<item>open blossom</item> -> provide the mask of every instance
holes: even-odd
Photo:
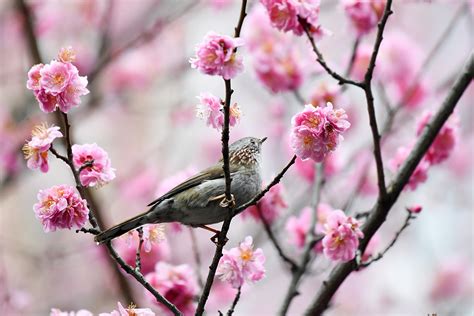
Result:
[[[33,91],[42,111],[48,113],[55,111],[58,107],[62,112],[67,113],[71,108],[80,104],[80,97],[89,93],[89,91],[86,87],[88,83],[87,78],[79,75],[78,69],[71,63],[75,58],[75,54],[71,47],[67,48],[62,48],[58,56],[59,60],[54,60],[45,65],[41,64],[34,65],[28,72],[27,88]]]
[[[214,32],[208,32],[205,37],[203,42],[196,47],[196,57],[190,59],[191,66],[205,74],[222,76],[225,80],[233,78],[243,70],[243,66],[242,59],[236,55],[235,49],[244,44],[242,39],[238,38],[234,38],[224,35],[220,35]]]
[[[50,314],[50,316],[93,316],[93,313],[89,312],[91,311],[85,310],[83,309],[76,312],[70,311],[72,312],[65,312],[55,308],[52,308]]]
[[[382,17],[386,2],[386,0],[342,0],[342,4],[346,14],[350,20],[352,25],[356,31],[359,36],[369,33],[377,24],[381,17]]]
[[[80,179],[82,185],[91,187],[104,185],[115,178],[115,169],[111,167],[111,162],[106,151],[99,147],[97,144],[93,143],[94,144],[74,145],[72,146],[73,160],[75,167],[79,169],[83,167],[79,175]]]
[[[220,259],[216,274],[219,276],[222,281],[228,282],[235,288],[241,287],[245,281],[253,282],[261,280],[265,275],[265,269],[263,265],[265,261],[265,257],[261,248],[254,250],[253,247],[253,240],[251,236],[247,236],[238,246],[229,250],[223,250],[223,255]]]
[[[288,206],[282,195],[283,187],[283,183],[278,183],[270,188],[269,192],[262,197],[256,205],[251,206],[241,213],[243,218],[244,217],[250,216],[260,222],[260,212],[265,219],[270,225],[277,218],[281,210],[287,208]]]
[[[457,142],[457,137],[458,121],[456,117],[453,117],[446,122],[443,126],[425,155],[424,158],[428,160],[431,165],[439,164],[444,161],[449,157],[455,146]],[[432,116],[432,112],[426,112],[418,123],[417,130],[417,136],[420,136],[424,128],[428,123]]]
[[[347,116],[343,109],[334,110],[332,104],[328,103],[326,107],[314,107],[311,105],[306,105],[303,111],[295,115],[292,119],[292,129],[290,137],[292,148],[298,157],[305,160],[310,158],[317,162],[321,162],[330,152],[335,150],[338,144],[343,138],[341,134],[350,127],[350,123],[346,120]]]
[[[44,190],[40,190],[38,194],[38,202],[33,207],[37,219],[39,219],[45,232],[55,231],[57,229],[70,229],[74,227],[78,228],[82,228],[85,224],[88,218],[89,211],[87,207],[87,203],[78,195],[73,187],[65,185],[58,185]]]
[[[155,316],[155,314],[151,309],[147,308],[136,308],[136,306],[132,304],[126,308],[119,302],[117,304],[118,306],[117,310],[115,310],[110,313],[100,313],[99,316]]]
[[[209,93],[201,93],[198,98],[200,101],[196,108],[197,116],[202,119],[205,120],[207,125],[221,131],[222,127],[223,129],[224,121],[223,104],[219,98]],[[230,109],[229,125],[234,126],[240,121],[241,112],[239,107],[236,103],[231,105],[229,111]]]
[[[158,262],[155,267],[155,271],[146,275],[145,278],[154,288],[179,309],[185,315],[193,315],[195,307],[193,299],[198,292],[198,286],[194,272],[190,266],[186,264],[176,266],[163,262]],[[159,304],[154,297],[147,290],[146,293],[150,300],[157,304]]]
[[[327,221],[324,226],[325,232],[325,236],[322,241],[323,251],[326,256],[332,260],[337,261],[348,261],[354,258],[359,245],[359,238],[363,238],[363,234],[359,227],[358,221],[351,217],[347,217],[341,210],[335,210],[327,217]]]
[[[46,172],[49,170],[48,159],[48,152],[54,140],[55,139],[63,136],[61,132],[59,131],[60,127],[54,126],[48,127],[47,124],[42,124],[34,127],[32,132],[32,136],[31,140],[26,143],[23,147],[23,151],[24,155],[27,160],[27,167],[34,170],[39,168],[42,172]]]
[[[320,7],[320,0],[260,0],[267,10],[273,26],[282,31],[286,32],[291,31],[297,35],[303,35],[304,30],[300,23],[300,18],[308,25],[310,32],[315,33],[320,32],[320,27],[318,22]]]
[[[427,159],[423,158],[419,163],[410,178],[404,189],[405,190],[409,190],[414,191],[420,183],[422,183],[426,181],[428,177],[428,172],[430,165],[429,161]],[[396,153],[394,157],[389,162],[389,166],[392,172],[396,172],[405,161],[410,153],[412,146],[407,147],[403,147],[403,146],[398,148]]]

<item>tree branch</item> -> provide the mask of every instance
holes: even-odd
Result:
[[[364,237],[360,244],[360,252],[363,253],[368,242],[384,222],[388,213],[420,161],[432,143],[446,121],[452,113],[456,105],[466,89],[471,82],[474,75],[474,53],[471,53],[464,68],[449,93],[444,100],[440,108],[427,125],[416,143],[407,159],[401,167],[396,176],[389,186],[387,193],[387,198],[383,201],[379,199],[373,207],[371,213],[363,227]],[[349,262],[337,265],[330,274],[330,278],[324,282],[317,295],[305,313],[307,315],[321,315],[327,307],[332,297],[339,287],[350,273],[357,268],[357,266],[354,259]]]
[[[241,294],[241,286],[240,286],[237,291],[236,295],[231,306],[231,307],[227,313],[227,316],[230,316],[234,313],[235,309],[236,306],[240,298]]]
[[[214,256],[209,268],[209,272],[197,306],[196,315],[202,315],[205,309],[205,305],[209,296],[216,272],[219,261],[222,255],[223,248],[226,242],[227,238],[226,236],[230,226],[235,209],[233,203],[229,203],[227,209],[229,213],[228,217],[224,222],[219,233]],[[223,107],[224,117],[224,123],[221,140],[222,144],[223,167],[225,182],[225,199],[228,201],[232,201],[231,188],[231,182],[229,160],[229,136],[230,114],[231,97],[233,92],[231,85],[231,79],[225,81],[225,102]],[[243,21],[246,15],[247,0],[242,0],[242,3],[238,23],[234,33],[234,37],[239,37]]]

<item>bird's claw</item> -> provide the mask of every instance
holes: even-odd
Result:
[[[225,208],[230,207],[234,208],[236,205],[235,199],[233,194],[231,194],[231,198],[229,201],[224,195],[224,197],[219,204],[220,207]]]

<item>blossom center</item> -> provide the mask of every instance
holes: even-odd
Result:
[[[241,252],[240,256],[243,261],[246,262],[252,259],[253,253],[253,251],[249,249],[247,250],[245,250]]]

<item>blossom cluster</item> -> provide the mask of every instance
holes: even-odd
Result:
[[[365,237],[359,227],[359,222],[353,218],[344,214],[341,210],[335,210],[328,215],[326,223],[324,226],[325,235],[322,241],[323,251],[326,256],[332,260],[337,261],[348,261],[354,258],[359,245],[359,239]]]
[[[132,304],[126,308],[119,302],[116,304],[118,305],[117,310],[113,310],[112,312],[108,313],[100,313],[99,316],[131,316],[129,315],[138,316],[155,316],[155,313],[151,309],[147,308],[136,308],[136,306]],[[91,312],[83,309],[76,312],[65,312],[55,308],[51,310],[50,316],[94,316]]]
[[[281,210],[287,208],[288,206],[285,200],[284,200],[282,192],[284,188],[282,183],[278,183],[270,188],[270,190],[259,200],[257,204],[249,207],[242,213],[242,217],[252,216],[255,220],[260,221],[262,216],[269,224],[272,224],[278,216],[280,214]]]
[[[208,32],[205,37],[202,43],[198,44],[196,48],[196,57],[190,59],[191,66],[205,74],[221,76],[227,80],[233,78],[243,70],[242,58],[237,56],[235,51],[237,47],[242,46],[244,43],[242,39],[238,38],[234,38],[224,35],[220,35],[214,32]]]
[[[338,144],[343,138],[341,134],[351,126],[347,119],[347,115],[343,109],[339,109],[333,110],[333,104],[329,103],[324,107],[315,107],[310,104],[306,105],[303,111],[292,117],[292,128],[290,138],[292,148],[298,157],[305,160],[310,158],[317,162],[321,162],[330,152],[335,150]]]
[[[351,25],[356,31],[358,36],[364,35],[370,32],[375,27],[382,16],[386,4],[386,0],[342,0],[341,2],[345,12],[351,23]]]
[[[300,36],[305,32],[301,23],[305,23],[311,34],[321,34],[321,27],[319,24],[320,0],[261,0],[261,2],[265,7],[268,12],[268,14],[273,26],[282,31],[286,32],[291,31],[295,34]]]
[[[223,249],[223,255],[219,262],[216,275],[218,275],[222,281],[229,282],[233,288],[240,288],[244,283],[244,281],[250,281],[252,282],[261,280],[265,275],[265,269],[264,267],[265,257],[261,248],[254,250],[253,247],[253,240],[251,236],[247,236],[238,246],[228,250]]]
[[[284,34],[272,27],[270,19],[265,11],[265,8],[260,5],[256,5],[250,12],[247,22],[247,27],[244,31],[244,37],[253,62],[253,67],[259,80],[269,89],[274,93],[278,92],[295,90],[301,86],[304,80],[304,75],[305,63],[302,55],[295,44],[293,37],[287,34]]]
[[[185,264],[176,266],[163,262],[158,262],[155,267],[155,271],[151,272],[144,277],[154,288],[168,300],[174,304],[184,315],[193,315],[195,310],[194,298],[198,291],[198,284],[193,270],[189,265]],[[146,294],[152,302],[159,304],[153,295],[146,290]]]
[[[27,160],[27,167],[34,170],[38,169],[42,172],[46,173],[49,169],[48,160],[48,152],[54,140],[63,136],[58,127],[53,125],[49,128],[47,124],[43,123],[43,124],[35,126],[32,131],[32,136],[31,140],[27,141],[23,147],[23,151],[24,155]]]
[[[55,111],[57,107],[62,112],[66,113],[72,108],[79,105],[81,101],[80,97],[89,93],[89,91],[86,87],[88,83],[87,78],[83,76],[79,76],[79,71],[72,63],[75,59],[75,54],[71,48],[64,48],[59,52],[58,60],[54,60],[45,65],[41,64],[34,65],[28,72],[28,80],[26,85],[28,89],[32,90],[39,104],[40,108],[43,112],[49,113]]]
[[[458,122],[456,117],[452,117],[447,121],[438,134],[426,153],[418,164],[405,187],[405,190],[415,190],[419,184],[425,182],[428,177],[428,171],[431,166],[439,164],[445,161],[450,155],[454,148],[458,138],[457,133]],[[402,146],[398,148],[394,157],[389,162],[389,166],[392,171],[396,172],[407,158],[414,144],[412,142],[410,145]],[[420,136],[424,128],[425,128],[432,116],[432,112],[425,112],[418,123],[417,130],[417,136]]]
[[[86,201],[79,196],[73,187],[65,185],[57,185],[45,190],[40,190],[37,197],[38,201],[33,208],[36,216],[43,226],[44,231],[47,232],[55,231],[57,229],[70,229],[74,227],[78,228],[82,228],[85,224],[88,218],[89,210]]]
[[[224,120],[223,105],[221,99],[209,93],[201,93],[198,98],[200,102],[196,107],[196,114],[198,118],[205,120],[207,125],[218,130],[222,130],[224,124]],[[235,126],[239,121],[241,116],[241,112],[239,107],[236,103],[230,106],[229,126]]]
[[[111,162],[106,151],[101,148],[97,144],[93,143],[94,144],[74,145],[72,146],[73,160],[74,166],[80,171],[79,176],[82,185],[92,187],[97,186],[101,186],[109,182],[115,178],[115,169],[111,167]]]

